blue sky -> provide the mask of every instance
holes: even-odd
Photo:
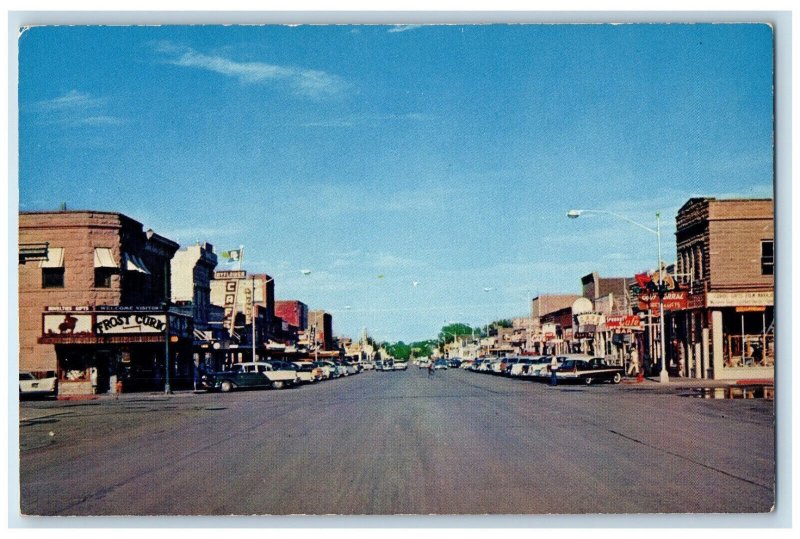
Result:
[[[628,276],[656,265],[655,236],[621,220],[595,214],[567,220],[565,211],[574,208],[608,209],[655,228],[655,211],[661,211],[665,260],[674,261],[675,211],[691,196],[773,196],[772,30],[766,25],[633,25],[39,27],[24,32],[19,43],[19,208],[24,211],[68,207],[122,212],[183,245],[209,240],[218,251],[245,245],[244,269],[276,275],[276,295],[333,312],[335,333],[356,336],[363,326],[379,339],[405,341],[433,337],[444,323],[457,320],[476,325],[529,312],[529,299],[539,293],[579,293],[579,277],[594,270],[605,276]]]

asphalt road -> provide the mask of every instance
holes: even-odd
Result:
[[[439,371],[432,377],[413,366],[407,371],[373,372],[289,390],[244,391],[225,394],[126,395],[90,401],[22,402],[20,410],[20,474],[22,514],[36,515],[475,514],[624,513],[728,513],[769,511],[774,501],[774,403],[766,400],[709,400],[686,397],[679,392],[606,385],[556,387],[458,370]]]

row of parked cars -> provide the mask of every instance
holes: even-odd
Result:
[[[310,384],[322,381],[357,374],[375,367],[370,363],[364,363],[326,360],[318,361],[300,361],[292,362],[272,360],[239,363],[231,365],[219,372],[203,374],[201,381],[203,386],[208,389],[226,392],[241,388],[263,388],[284,389],[304,384]]]
[[[374,369],[377,371],[387,371],[406,370],[408,365],[406,361],[397,361],[389,360],[383,361],[379,360],[374,363]]]
[[[556,357],[557,365],[556,376],[559,381],[570,382],[578,382],[590,385],[596,382],[610,382],[616,384],[620,383],[624,374],[624,369],[620,366],[610,365],[604,358],[581,355],[561,355]],[[474,372],[485,373],[518,378],[527,378],[544,381],[551,378],[551,363],[554,356],[539,356],[532,357],[481,358],[471,362],[466,368]]]

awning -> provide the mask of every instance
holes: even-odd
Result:
[[[43,260],[39,263],[41,268],[64,268],[64,249],[59,247],[49,247],[47,250],[47,260]]]
[[[112,252],[110,248],[95,248],[94,253],[94,268],[117,268],[119,267],[114,260]]]
[[[149,275],[152,274],[146,267],[141,259],[135,255],[123,253],[123,266],[126,271],[135,271]]]

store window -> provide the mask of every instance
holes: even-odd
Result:
[[[761,242],[761,275],[774,275],[774,244],[773,240],[765,240]]]

